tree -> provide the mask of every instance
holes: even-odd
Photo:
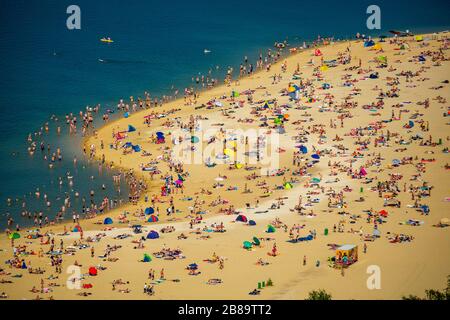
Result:
[[[421,298],[417,296],[411,295],[402,297],[403,300],[450,300],[450,274],[447,278],[447,287],[442,291],[431,289],[425,290],[425,298]]]
[[[308,298],[305,300],[333,300],[330,298],[332,298],[331,294],[327,293],[324,289],[319,289],[321,290],[314,290],[310,292],[309,293]]]

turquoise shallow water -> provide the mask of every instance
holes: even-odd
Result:
[[[253,61],[261,50],[271,47],[274,42],[288,39],[290,43],[300,43],[320,35],[350,38],[357,32],[370,33],[366,28],[366,8],[373,1],[320,1],[294,1],[283,3],[271,1],[152,1],[66,1],[62,0],[46,1],[4,0],[0,6],[0,104],[2,119],[0,129],[1,142],[0,155],[0,227],[5,226],[5,212],[18,217],[20,206],[7,206],[6,198],[30,198],[36,187],[47,193],[54,203],[51,209],[45,209],[45,213],[52,216],[65,194],[76,191],[85,196],[90,189],[97,189],[104,183],[108,188],[97,193],[97,200],[105,195],[116,196],[112,190],[110,173],[99,174],[98,166],[85,163],[77,147],[79,138],[57,137],[52,135],[47,138],[55,147],[62,147],[66,159],[51,172],[46,163],[37,157],[31,158],[26,154],[26,138],[28,133],[35,131],[55,113],[61,120],[68,112],[77,112],[87,105],[101,104],[102,108],[113,107],[120,98],[141,95],[146,89],[154,95],[168,93],[171,87],[182,89],[191,83],[191,77],[212,69],[221,75],[228,66],[238,66],[246,54]],[[445,30],[450,24],[447,14],[450,8],[448,1],[380,1],[376,3],[382,8],[382,30],[372,33],[376,35],[391,29],[409,29],[414,32]],[[81,30],[70,31],[66,27],[66,7],[76,3],[81,9]],[[74,177],[74,187],[57,185],[58,177],[65,175],[68,170]],[[28,201],[29,209],[37,210],[45,207],[42,201]],[[108,46],[98,41],[102,36],[110,36],[116,41]],[[75,169],[71,160],[76,153],[81,162]],[[202,53],[205,48],[211,50],[210,55]],[[75,203],[75,209],[79,209],[80,203]],[[103,59],[109,63],[102,63],[97,59]],[[17,218],[22,225],[28,223]]]

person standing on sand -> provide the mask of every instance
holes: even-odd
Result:
[[[307,259],[306,261],[306,255],[304,255],[303,260],[303,266],[306,266]]]
[[[91,247],[91,258],[94,258],[95,251],[94,247]]]

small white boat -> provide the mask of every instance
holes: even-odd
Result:
[[[210,50],[206,49],[204,49],[204,53],[206,54],[212,52]]]

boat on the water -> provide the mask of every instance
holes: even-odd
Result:
[[[99,40],[102,42],[109,43],[113,43],[114,41],[109,37],[106,38],[104,37]]]

